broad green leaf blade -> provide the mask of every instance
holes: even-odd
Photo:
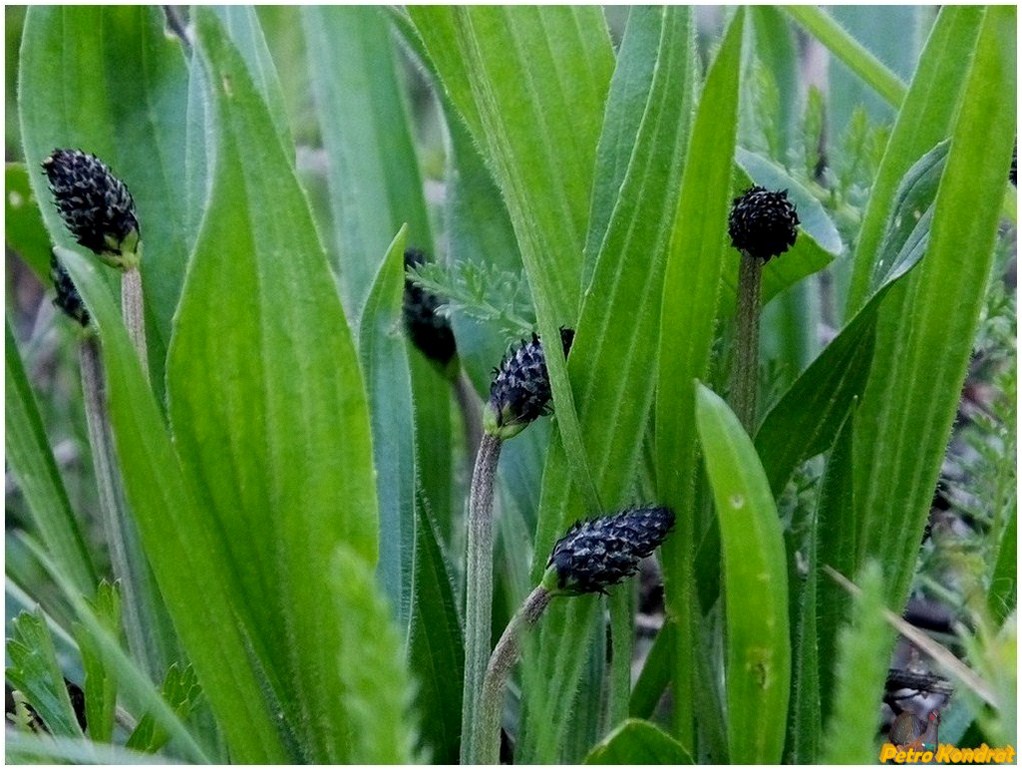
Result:
[[[53,204],[40,163],[56,147],[75,147],[96,154],[124,181],[135,199],[145,250],[142,266],[150,367],[154,389],[162,393],[164,365],[172,317],[178,301],[191,241],[185,213],[185,133],[188,76],[180,40],[165,33],[163,12],[157,6],[56,6],[31,8],[27,15],[20,61],[19,106],[26,163],[52,242],[69,247],[74,245]]]
[[[349,741],[335,656],[343,620],[324,604],[322,583],[337,545],[344,542],[370,562],[376,562],[378,529],[369,422],[364,390],[352,340],[308,207],[265,105],[243,61],[211,11],[197,11],[199,44],[207,65],[218,140],[211,195],[177,315],[168,368],[171,419],[189,477],[194,480],[208,517],[217,523],[227,542],[226,556],[240,577],[239,613],[257,635],[252,640],[278,696],[288,707],[304,750],[316,761],[344,761]]]
[[[614,510],[632,502],[634,475],[649,417],[655,381],[649,374],[655,360],[664,268],[677,199],[692,99],[692,23],[687,10],[642,9],[634,14],[624,46],[647,40],[646,28],[654,29],[658,47],[644,52],[656,59],[654,80],[633,86],[646,90],[642,119],[635,139],[623,149],[628,155],[624,181],[616,184],[617,195],[585,297],[569,365],[588,460],[604,510],[596,510],[572,477],[561,421],[546,460],[532,567],[532,580],[539,579],[553,543],[574,519]],[[530,681],[545,682],[541,693],[526,687],[528,718],[519,756],[526,761],[554,761],[581,668],[587,657],[582,652],[593,622],[590,614],[596,606],[576,607],[576,602],[551,606],[541,628],[541,673]],[[613,90],[609,112],[632,100],[625,92]],[[623,66],[644,68],[636,54],[625,51]]]
[[[960,99],[962,87],[973,53],[983,10],[976,6],[945,6],[941,10],[916,69],[916,73],[900,110],[870,194],[860,230],[854,258],[852,280],[846,305],[846,317],[850,318],[867,299],[870,279],[900,181],[917,159],[950,134],[950,125]]]
[[[862,595],[856,602],[849,624],[841,629],[835,662],[835,676],[834,709],[827,723],[823,742],[824,750],[820,760],[825,763],[875,763],[878,758],[876,735],[877,713],[876,703],[881,699],[887,670],[891,634],[883,617],[885,588],[881,568],[875,563],[870,563],[860,576]]]
[[[136,516],[144,547],[184,647],[197,672],[235,758],[241,761],[285,762],[291,759],[283,744],[275,718],[267,710],[262,683],[250,667],[251,643],[238,623],[236,582],[222,556],[228,550],[219,533],[211,530],[208,510],[197,504],[181,470],[178,455],[167,434],[157,403],[146,383],[116,306],[93,261],[69,250],[58,250],[98,327],[103,344],[111,422],[123,468],[126,494]]]
[[[693,764],[691,757],[680,744],[657,726],[649,722],[637,719],[629,719],[623,722],[591,751],[585,759],[586,765],[678,765]]]
[[[100,644],[84,625],[76,624],[73,630],[81,654],[83,671],[85,678],[83,684],[88,734],[91,739],[99,743],[112,742],[117,693],[117,681],[115,669],[105,665]],[[116,588],[104,581],[99,587],[95,599],[90,603],[97,617],[109,633],[116,638],[119,634],[121,619],[120,597]]]
[[[23,163],[7,163],[5,169],[5,244],[13,251],[19,255],[45,286],[49,284],[50,239],[45,227],[34,192],[31,187],[27,169]]]
[[[416,506],[415,575],[411,625],[408,646],[409,668],[417,680],[415,710],[422,724],[423,742],[431,755],[428,759],[434,763],[455,763],[459,755],[464,654],[464,642],[448,567],[443,555],[437,533],[421,495]]]
[[[323,142],[329,161],[328,177],[333,221],[332,242],[339,261],[339,282],[347,316],[356,326],[383,255],[403,222],[408,224],[408,245],[430,250],[432,239],[422,195],[422,184],[409,127],[405,99],[398,77],[389,26],[380,9],[365,7],[319,7],[301,9],[309,59],[309,68]]]
[[[713,489],[721,535],[726,611],[728,734],[730,760],[737,763],[779,763],[786,731],[791,667],[787,567],[781,524],[765,475],[754,448],[734,414],[718,396],[700,384],[696,409],[699,435],[710,483]]]
[[[798,45],[793,30],[783,12],[775,7],[764,5],[750,6],[749,16],[753,31],[754,51],[757,58],[769,72],[776,84],[778,108],[777,120],[779,125],[774,128],[778,135],[778,146],[771,148],[771,157],[784,158],[786,150],[794,146],[799,110],[800,66]]]
[[[255,8],[251,6],[233,5],[221,5],[215,9],[228,34],[246,63],[253,82],[266,103],[281,144],[289,158],[293,161],[294,144],[291,138],[280,81],[268,48]],[[298,13],[293,8],[290,13]]]
[[[338,647],[330,650],[340,674],[339,700],[343,703],[351,733],[347,756],[349,762],[357,764],[408,764],[413,761],[412,748],[417,735],[417,727],[409,712],[412,690],[401,647],[401,637],[393,622],[393,610],[387,606],[375,583],[372,564],[354,549],[343,543],[338,545],[328,575],[336,617],[341,619]]]
[[[929,510],[966,369],[993,258],[994,241],[1015,130],[1016,67],[1013,8],[991,7],[986,13],[953,131],[950,149],[936,200],[926,260],[909,280],[890,294],[881,313],[870,381],[856,415],[855,482],[857,521],[862,538],[858,566],[869,556],[884,565],[887,605],[901,608],[915,567],[917,547]]]
[[[5,678],[15,690],[19,690],[53,734],[72,737],[80,737],[82,732],[73,709],[65,681],[57,660],[52,639],[40,612],[33,614],[23,612],[13,623],[13,635],[6,643],[6,655],[9,665],[5,670]]]
[[[593,165],[614,56],[600,8],[591,7],[472,7],[448,8],[415,6],[408,10],[449,96],[462,115],[504,195],[534,297],[541,337],[557,340],[560,325],[571,325],[577,313],[586,217],[592,191]],[[598,498],[588,465],[565,363],[554,347],[547,350],[547,363],[559,425],[576,480],[593,506]]]
[[[756,444],[774,494],[779,495],[799,463],[828,449],[854,401],[861,397],[868,379],[877,322],[883,299],[894,285],[910,273],[925,254],[932,218],[932,203],[946,158],[947,144],[943,143],[926,154],[907,173],[896,196],[897,203],[879,257],[869,300],[770,410],[756,434]]]
[[[5,319],[5,448],[7,461],[32,514],[34,523],[43,542],[52,556],[72,578],[79,592],[90,596],[96,586],[97,574],[53,457],[10,325],[9,319]]]
[[[406,229],[401,228],[386,253],[364,306],[359,333],[359,356],[367,389],[373,440],[373,450],[380,528],[378,574],[382,588],[395,611],[399,627],[407,630],[411,607],[412,578],[415,532],[415,482],[417,470],[415,461],[414,422],[410,376],[403,329],[404,251]]]
[[[655,421],[658,501],[674,509],[678,518],[675,534],[664,544],[663,556],[668,612],[679,621],[674,674],[676,736],[689,752],[694,748],[693,681],[696,600],[692,565],[695,551],[692,495],[697,469],[694,380],[707,376],[718,308],[718,295],[726,259],[724,247],[736,134],[740,67],[744,16],[740,10],[733,20],[706,79],[693,125],[666,267],[660,325]]]

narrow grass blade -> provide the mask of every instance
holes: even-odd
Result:
[[[667,611],[679,622],[674,672],[675,733],[687,751],[694,751],[693,679],[695,672],[693,654],[697,608],[693,573],[695,524],[692,497],[697,468],[694,381],[706,375],[713,343],[719,291],[726,260],[724,244],[737,125],[737,112],[744,15],[738,10],[707,75],[692,130],[667,260],[661,312],[655,416],[659,502],[674,508],[678,517],[675,534],[663,545]]]
[[[406,229],[402,228],[396,235],[387,252],[365,303],[359,333],[359,356],[367,391],[373,435],[373,448],[380,522],[378,574],[384,592],[396,613],[398,627],[407,630],[411,608],[412,578],[415,531],[415,492],[416,466],[411,382],[402,321],[402,309],[404,282],[404,255]]]
[[[9,319],[5,319],[5,448],[7,460],[32,513],[35,527],[50,553],[68,573],[81,593],[91,594],[97,584],[97,574],[53,457],[10,325]]]
[[[60,220],[39,165],[54,148],[72,147],[96,154],[126,183],[136,203],[146,253],[141,265],[145,295],[145,309],[153,387],[162,395],[164,364],[173,314],[179,298],[192,233],[187,226],[185,175],[177,172],[185,163],[185,122],[188,81],[187,68],[180,40],[166,33],[163,10],[155,6],[55,6],[31,8],[26,17],[19,70],[18,100],[26,165],[52,242],[70,248],[75,243]]]
[[[629,705],[629,716],[644,719],[651,718],[671,680],[671,671],[670,667],[675,656],[676,632],[676,624],[670,620],[666,620],[656,637],[646,659],[641,672],[632,690]]]
[[[594,158],[614,56],[602,14],[598,8],[510,7],[447,8],[415,6],[409,12],[453,104],[459,109],[504,194],[535,302],[541,337],[557,340],[559,326],[573,324],[580,296],[579,285],[587,210],[592,189]],[[593,506],[598,498],[586,455],[565,363],[553,347],[546,357],[559,426],[577,483]]]
[[[715,393],[699,385],[696,409],[699,436],[714,497],[721,534],[727,625],[726,629],[727,663],[726,671],[729,760],[738,763],[779,763],[786,733],[791,669],[787,566],[780,520],[765,475],[752,443],[727,405]]]
[[[32,734],[19,731],[8,731],[5,735],[5,760],[12,764],[50,764],[119,765],[180,764],[182,760],[145,754],[114,745],[96,743],[90,740]]]
[[[858,566],[873,557],[884,566],[887,604],[899,609],[906,597],[916,562],[916,555],[957,406],[993,258],[994,243],[1015,128],[1015,69],[1014,8],[992,7],[987,10],[955,123],[948,157],[935,202],[927,256],[920,269],[886,299],[880,316],[876,349],[869,382],[856,416],[855,479],[856,519],[861,536]]]
[[[855,250],[852,279],[845,314],[849,319],[868,298],[869,282],[901,179],[921,156],[949,135],[951,122],[960,99],[964,78],[970,64],[983,12],[979,6],[945,6],[941,10],[916,69],[916,73],[900,110],[871,190]]]
[[[463,636],[447,563],[444,559],[437,532],[421,493],[416,503],[415,577],[408,654],[409,666],[417,681],[415,708],[422,726],[424,747],[430,755],[428,759],[436,764],[455,763],[459,755],[464,654]]]
[[[630,87],[646,91],[642,119],[630,147],[623,184],[600,167],[596,179],[616,185],[617,197],[596,259],[592,280],[586,294],[569,365],[590,465],[604,509],[596,508],[577,483],[565,445],[561,420],[546,459],[532,569],[534,582],[538,580],[555,540],[575,518],[607,512],[632,502],[634,476],[649,418],[655,381],[650,375],[658,343],[656,328],[661,314],[662,284],[671,229],[676,208],[693,95],[692,22],[687,9],[639,9],[633,12],[624,44],[629,47],[645,39],[651,27],[658,41],[656,49],[622,51],[621,66],[641,73],[646,65],[640,56],[655,56],[653,81],[631,83],[625,74],[614,83],[607,112],[619,110],[631,101]],[[541,628],[541,673],[526,682],[535,682],[544,689],[531,698],[522,743],[524,761],[554,761],[564,730],[562,715],[568,711],[585,656],[584,645],[593,621],[573,602],[551,606]],[[524,689],[527,700],[533,691],[530,684]],[[526,667],[534,661],[526,654]]]

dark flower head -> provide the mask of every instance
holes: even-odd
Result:
[[[604,593],[606,589],[634,573],[641,559],[651,554],[665,539],[674,525],[675,517],[672,509],[664,507],[645,507],[625,510],[610,516],[575,523],[555,545],[548,562],[544,584],[551,592],[575,595],[587,593]]]
[[[753,186],[734,199],[729,218],[729,233],[733,247],[765,262],[787,251],[795,243],[799,221],[795,205],[788,199],[787,190],[773,192],[759,186]]]
[[[50,275],[56,291],[56,296],[52,303],[59,308],[67,315],[84,327],[88,326],[90,319],[88,312],[70,276],[54,253],[50,262]]]
[[[437,312],[438,307],[443,304],[443,299],[427,291],[406,276],[404,287],[403,311],[405,327],[413,344],[425,355],[443,368],[448,366],[457,353],[455,338],[449,320]],[[406,270],[426,263],[427,259],[423,252],[417,249],[409,248],[404,251],[404,262]]]
[[[491,386],[489,399],[484,411],[484,425],[486,432],[507,439],[516,435],[534,420],[549,412],[549,404],[552,394],[543,348],[539,337],[533,333],[531,341],[524,341],[508,353],[495,373]],[[560,334],[565,357],[569,352],[574,336],[572,329],[562,327]]]
[[[56,149],[42,163],[59,212],[65,224],[79,244],[91,250],[109,264],[124,269],[135,266],[138,258],[139,226],[132,197],[123,182],[113,175],[108,167],[93,155],[78,150]]]

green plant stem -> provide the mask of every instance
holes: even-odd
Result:
[[[119,474],[116,454],[105,404],[105,390],[98,337],[90,335],[82,343],[79,350],[84,405],[90,444],[98,490],[102,521],[114,576],[118,581],[123,601],[124,623],[129,649],[154,682],[160,682],[170,662],[171,649],[165,641],[173,636],[169,620],[163,610],[154,577],[143,553],[135,525],[127,506]]]
[[[523,628],[530,628],[537,622],[552,598],[548,590],[541,584],[531,592],[506,627],[491,656],[485,673],[476,726],[477,732],[474,755],[467,756],[467,763],[489,765],[499,764],[500,724],[505,688],[510,673],[520,656],[519,635]]]
[[[758,259],[742,251],[737,294],[735,361],[731,392],[731,398],[734,411],[748,434],[752,436],[755,423],[758,382],[759,323],[762,262]]]
[[[149,372],[146,337],[141,273],[138,267],[132,267],[122,273],[121,289],[122,293],[122,311],[126,328],[133,346],[138,354],[142,370],[147,382],[149,382]]]
[[[873,55],[824,10],[815,6],[785,6],[785,11],[798,23],[821,42],[830,52],[860,77],[895,108],[899,107],[907,92],[907,88],[897,76]]]
[[[469,459],[477,456],[482,434],[482,407],[481,402],[469,378],[463,369],[459,369],[453,381],[455,395],[462,417],[466,454]]]
[[[480,734],[477,713],[490,649],[491,617],[493,585],[492,570],[493,530],[492,513],[495,477],[503,439],[485,432],[480,442],[471,484],[467,529],[465,628],[465,657],[461,757],[463,764],[471,764],[478,751]]]

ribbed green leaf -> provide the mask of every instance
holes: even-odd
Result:
[[[692,758],[679,743],[654,724],[639,719],[628,719],[620,725],[598,745],[594,747],[585,760],[586,765],[679,765],[692,764]]]
[[[900,607],[907,594],[919,542],[931,502],[965,373],[993,256],[993,246],[1015,130],[1015,48],[1013,8],[992,7],[986,11],[974,59],[952,133],[952,142],[935,204],[927,257],[919,271],[888,297],[881,313],[874,360],[867,389],[856,415],[855,482],[857,520],[862,538],[858,565],[869,555],[884,565],[888,606]]]
[[[309,59],[309,68],[324,146],[329,160],[328,173],[334,230],[331,238],[339,260],[339,280],[345,309],[353,324],[357,324],[382,256],[402,223],[408,222],[408,245],[430,250],[432,239],[421,192],[422,184],[411,138],[388,25],[379,8],[349,7],[309,7],[301,10]]]
[[[668,612],[679,621],[674,671],[675,719],[679,741],[691,752],[694,747],[693,687],[694,609],[696,605],[692,566],[695,551],[692,494],[697,469],[694,380],[705,377],[709,363],[718,306],[718,295],[726,259],[724,248],[737,124],[737,110],[744,15],[740,10],[733,20],[715,60],[708,73],[693,126],[665,274],[660,328],[655,423],[658,501],[673,508],[678,516],[675,534],[665,543],[663,554]]]
[[[736,417],[718,395],[699,385],[696,410],[699,435],[710,483],[713,489],[721,535],[727,627],[726,632],[727,661],[726,667],[728,742],[730,760],[737,763],[767,764],[780,762],[786,730],[791,667],[787,567],[781,524],[766,477],[753,446]]]
[[[51,555],[70,575],[81,593],[91,595],[96,585],[97,574],[53,457],[10,325],[9,319],[5,319],[5,448],[7,461],[32,514],[35,527]]]
[[[383,590],[395,612],[399,627],[407,630],[411,607],[413,556],[415,534],[415,487],[416,471],[411,383],[402,320],[405,232],[403,227],[391,243],[365,303],[359,333],[359,355],[366,384],[373,435],[373,451],[380,519],[379,558],[377,572]]]
[[[323,581],[338,543],[345,542],[368,561],[376,562],[378,532],[368,413],[353,343],[309,210],[262,97],[213,12],[197,11],[199,39],[213,93],[217,142],[212,191],[178,311],[168,367],[171,421],[189,475],[195,479],[207,517],[218,524],[229,548],[221,556],[231,562],[244,592],[242,616],[254,631],[253,645],[309,757],[324,762],[347,758],[349,738],[335,656],[343,619],[323,603]]]
[[[229,551],[219,532],[210,528],[209,511],[198,503],[182,472],[178,455],[167,434],[157,403],[148,387],[114,302],[93,260],[61,248],[58,254],[70,273],[101,333],[111,421],[123,467],[125,490],[138,524],[144,547],[184,647],[197,672],[213,710],[221,724],[233,756],[240,761],[289,761],[292,757],[284,748],[276,720],[266,707],[263,684],[250,667],[252,642],[238,622],[236,579],[222,556]]]
[[[646,90],[642,118],[633,141],[623,144],[629,154],[623,182],[617,182],[600,167],[596,178],[614,185],[618,195],[597,254],[592,281],[586,292],[569,365],[589,462],[605,512],[632,502],[634,475],[649,417],[655,381],[650,375],[650,362],[655,360],[663,273],[680,180],[692,96],[691,27],[687,10],[642,9],[633,13],[624,43],[621,67],[645,69],[641,55],[656,57],[653,81],[630,84],[626,74],[616,80],[607,112],[619,111],[632,101],[629,86]],[[579,675],[595,604],[579,606],[574,602],[551,606],[542,626],[540,674],[530,681],[545,689],[531,697],[520,757],[526,761],[553,761]],[[547,457],[532,566],[533,580],[539,579],[555,539],[577,518],[598,513],[573,480],[561,436],[556,434]],[[658,47],[630,51],[626,48],[646,40],[652,26]],[[606,155],[603,162],[617,164],[620,160]],[[527,686],[525,698],[536,691]]]
[[[5,243],[29,266],[44,285],[48,284],[50,252],[51,243],[41,216],[37,200],[31,187],[26,166],[21,163],[7,163],[5,169]]]
[[[32,8],[27,15],[20,63],[19,104],[26,165],[53,243],[69,247],[75,243],[59,219],[39,164],[56,147],[75,147],[96,154],[126,183],[136,203],[145,250],[142,266],[152,385],[162,393],[164,365],[172,317],[178,301],[191,239],[185,215],[185,132],[188,74],[180,42],[165,33],[163,12],[156,6],[54,6]]]
[[[851,317],[867,299],[869,282],[900,181],[917,159],[949,134],[954,112],[960,100],[962,84],[972,57],[983,12],[978,6],[945,6],[941,10],[919,62],[910,88],[900,111],[872,187],[858,238],[853,265],[853,276],[846,308],[846,317]]]
[[[594,7],[414,7],[408,10],[452,102],[461,113],[504,195],[534,297],[541,337],[557,340],[560,325],[571,325],[576,315],[580,293],[579,281],[588,207],[592,190],[593,165],[614,56],[601,11]],[[564,362],[554,348],[547,351],[547,361],[560,428],[575,477],[592,505],[596,498]]]
[[[415,709],[422,725],[423,741],[430,755],[428,759],[435,763],[456,763],[459,755],[464,654],[464,642],[449,572],[430,514],[420,495],[416,505],[415,575],[408,651],[409,666],[417,681]]]

